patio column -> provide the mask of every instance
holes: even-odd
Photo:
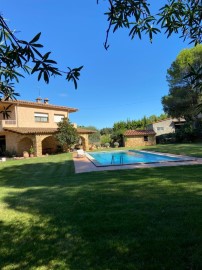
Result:
[[[90,150],[89,149],[88,134],[82,134],[81,133],[80,138],[82,142],[83,149],[86,151],[86,150]]]
[[[89,143],[88,138],[88,134],[83,134],[85,135],[82,135],[84,139],[84,149],[85,151],[89,150]]]
[[[41,136],[39,135],[35,135],[34,141],[34,145],[35,155],[38,156],[42,156],[42,143]]]

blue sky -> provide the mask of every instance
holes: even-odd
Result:
[[[52,59],[57,61],[60,68],[65,71],[68,66],[73,67],[84,66],[79,83],[78,90],[75,90],[73,84],[60,77],[52,78],[48,85],[37,81],[36,76],[30,76],[20,80],[20,83],[16,85],[16,91],[20,93],[20,99],[34,101],[39,94],[43,98],[49,97],[51,104],[61,105],[78,108],[78,112],[70,114],[70,121],[78,124],[87,126],[92,125],[98,128],[112,127],[115,122],[128,119],[133,120],[154,114],[159,115],[163,112],[161,102],[161,97],[169,92],[166,80],[166,72],[181,50],[188,47],[188,42],[184,43],[177,36],[167,39],[165,35],[161,34],[155,37],[152,45],[146,36],[141,41],[136,38],[132,41],[125,30],[121,30],[109,37],[110,48],[107,52],[103,47],[107,26],[107,21],[104,15],[106,8],[106,2],[100,0],[100,4],[96,5],[96,0],[30,0],[2,1],[0,11],[7,20],[11,28],[19,31],[17,35],[20,39],[31,40],[38,32],[42,32],[41,42],[44,46],[44,52],[52,51]],[[153,4],[155,10],[167,1],[160,0],[157,4]]]

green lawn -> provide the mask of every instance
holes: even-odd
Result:
[[[202,143],[180,144],[158,144],[154,146],[147,146],[145,147],[140,146],[135,148],[138,150],[154,151],[158,152],[169,153],[179,155],[185,155],[197,157],[201,157],[202,159]],[[92,150],[95,151],[108,151],[123,150],[132,149],[130,148],[124,147],[121,147],[117,148],[104,148],[97,150]]]
[[[196,143],[198,144],[191,143],[193,144],[163,144],[149,147],[145,147],[144,150],[149,150],[162,152],[173,153],[173,154],[186,155],[200,157],[202,157],[202,143]]]
[[[160,144],[153,146],[140,147],[136,147],[136,149],[141,150],[155,151],[157,152],[170,153],[180,155],[185,155],[198,157],[202,157],[202,143],[193,143],[191,144]],[[120,147],[122,148],[115,148],[101,149],[98,151],[106,151],[117,150],[132,149],[130,148]],[[93,151],[95,151],[94,149]]]
[[[92,270],[106,270],[173,269],[192,270],[202,269],[202,184],[202,166],[187,166],[154,168],[74,174],[74,168],[70,153],[52,156],[0,163],[0,269],[7,270],[37,269],[44,270],[54,269],[75,270],[85,269]]]

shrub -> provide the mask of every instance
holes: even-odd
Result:
[[[105,143],[105,147],[107,147],[107,149],[110,145],[110,143]]]
[[[119,147],[119,143],[118,142],[114,142],[114,147],[117,147],[115,148]]]
[[[108,133],[107,135],[102,135],[101,138],[101,144],[104,145],[107,143],[109,143],[110,145],[111,141],[111,137]]]
[[[188,123],[185,123],[178,131],[177,129],[175,134],[176,138],[176,142],[193,142],[196,138],[197,137],[196,134],[196,129],[194,129],[192,124]]]
[[[156,137],[156,140],[157,144],[164,144],[175,143],[176,141],[176,134],[174,133],[170,133],[166,134],[163,134]]]
[[[64,148],[62,149],[66,149],[66,151],[70,151],[70,150],[74,144],[78,142],[79,138],[78,132],[77,131],[67,118],[64,118],[61,122],[57,123],[58,126],[57,133],[55,136],[59,143]]]
[[[11,157],[9,158],[17,156],[17,154],[15,150],[14,149],[12,150],[5,150],[4,155],[6,157]]]
[[[95,142],[95,146],[98,150],[101,146],[99,142],[98,141],[96,144]]]
[[[34,154],[35,150],[34,152],[34,149],[32,145],[29,150],[30,154]]]

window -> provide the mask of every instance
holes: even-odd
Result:
[[[148,141],[148,136],[144,136],[144,141]]]
[[[160,131],[160,130],[164,130],[164,127],[157,127],[157,130]]]
[[[54,122],[57,123],[62,121],[65,117],[64,115],[54,114]]]
[[[35,121],[36,122],[48,122],[48,114],[44,113],[34,113]]]

